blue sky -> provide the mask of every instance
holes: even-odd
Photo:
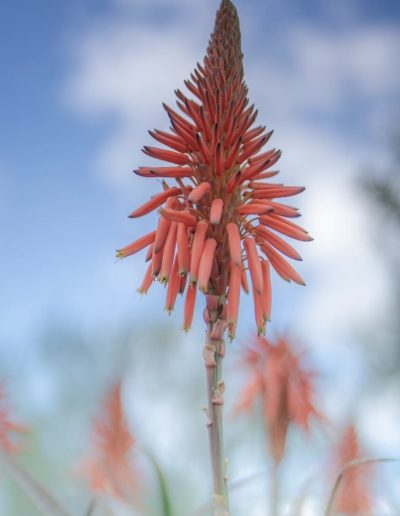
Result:
[[[138,150],[149,141],[146,129],[167,124],[160,106],[162,100],[172,101],[172,91],[190,72],[196,60],[201,60],[213,22],[217,2],[143,1],[116,0],[107,2],[8,2],[2,6],[0,60],[2,66],[0,140],[0,211],[3,222],[3,252],[1,310],[4,315],[0,336],[4,341],[26,339],[40,322],[50,317],[72,317],[84,324],[94,324],[99,316],[111,322],[139,309],[133,288],[140,280],[140,260],[114,265],[113,249],[134,238],[139,227],[124,217],[143,197],[153,191],[150,185],[132,177],[130,170],[144,161]],[[349,176],[379,151],[398,102],[398,79],[395,64],[399,10],[397,2],[237,2],[242,22],[242,37],[251,96],[260,109],[260,119],[276,129],[274,145],[283,147],[282,180],[306,184],[311,194],[301,201],[306,223],[313,225],[316,208],[306,211],[325,183],[348,194]],[[302,303],[298,289],[278,285],[277,297]],[[318,188],[312,192],[312,181],[318,182]],[[319,260],[307,249],[306,256]],[[302,271],[309,273],[307,259]],[[142,222],[152,227],[153,219]]]
[[[107,2],[40,2],[8,2],[2,6],[0,60],[2,68],[0,138],[0,212],[2,216],[3,252],[1,310],[4,315],[0,336],[3,341],[26,339],[48,317],[71,317],[84,324],[94,324],[99,317],[112,322],[141,310],[145,302],[137,303],[133,286],[139,284],[142,268],[140,260],[114,265],[113,249],[135,238],[139,228],[125,216],[144,196],[153,192],[152,186],[131,176],[130,170],[145,161],[138,150],[148,141],[147,128],[167,125],[160,106],[162,100],[172,101],[172,92],[190,72],[196,60],[202,58],[213,22],[217,2],[143,1],[116,0]],[[398,46],[399,5],[395,2],[237,2],[242,22],[243,44],[250,94],[260,111],[260,119],[276,129],[273,144],[283,148],[282,180],[307,185],[308,191],[300,202],[308,225],[316,237],[320,231],[322,239],[304,249],[307,283],[320,285],[325,270],[321,265],[345,223],[345,230],[358,232],[360,220],[349,220],[339,203],[338,222],[317,211],[326,204],[320,195],[342,196],[343,203],[360,202],[351,195],[351,181],[360,168],[373,157],[380,166],[385,133],[397,111],[399,83],[395,60]],[[304,305],[303,292],[277,284],[277,298]],[[358,246],[350,234],[339,245],[336,254],[342,253],[347,244]],[[311,288],[311,297],[318,299],[321,290]],[[323,232],[322,223],[334,233]],[[366,251],[361,258],[369,265]],[[153,224],[151,217],[143,226]],[[344,206],[354,216],[351,206]],[[337,274],[343,273],[341,262]]]
[[[47,2],[2,2],[0,17],[0,213],[3,257],[0,270],[0,354],[13,362],[16,347],[28,348],[35,336],[49,320],[71,320],[86,329],[117,326],[119,322],[152,323],[155,316],[165,321],[162,287],[155,285],[147,298],[141,300],[135,291],[145,270],[140,256],[115,264],[114,249],[128,243],[154,225],[155,216],[139,222],[126,219],[131,210],[158,189],[156,184],[134,177],[130,170],[146,162],[139,149],[150,142],[147,129],[167,127],[167,119],[161,108],[161,101],[173,102],[173,89],[181,86],[205,51],[218,2],[211,0],[131,0]],[[385,309],[390,284],[384,266],[369,236],[374,219],[357,189],[356,179],[374,165],[380,168],[386,164],[386,136],[399,115],[400,77],[398,71],[400,4],[395,1],[237,1],[250,97],[260,111],[259,120],[275,130],[272,145],[282,148],[281,178],[285,183],[302,184],[307,188],[299,200],[304,222],[316,241],[299,247],[305,262],[298,267],[308,285],[306,290],[274,279],[273,329],[292,327],[317,354],[327,370],[340,359],[344,365],[338,373],[337,392],[345,398],[352,379],[349,375],[356,355],[346,346],[355,344],[354,330],[365,327]],[[242,305],[239,337],[247,334],[253,323],[251,306]],[[389,446],[397,440],[397,430],[385,412],[380,419]],[[182,314],[180,306],[170,322],[180,327]],[[332,408],[336,401],[328,397]]]

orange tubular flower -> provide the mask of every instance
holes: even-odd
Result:
[[[121,399],[121,385],[118,383],[111,389],[106,398],[103,408],[103,413],[94,420],[94,444],[89,458],[84,462],[84,469],[91,488],[95,492],[113,495],[130,502],[135,501],[139,489],[138,476],[131,465],[129,455],[134,444],[134,440],[125,421]]]
[[[239,23],[236,10],[230,0],[222,0],[208,48],[202,64],[198,64],[189,80],[185,81],[189,94],[176,90],[177,111],[164,104],[171,126],[169,132],[154,130],[149,134],[165,147],[144,146],[143,153],[162,162],[167,162],[167,166],[142,167],[135,171],[141,177],[163,178],[163,191],[132,213],[129,217],[139,217],[159,208],[160,217],[157,231],[148,234],[117,252],[117,256],[123,258],[154,244],[150,259],[153,278],[163,283],[177,282],[176,275],[182,277],[190,273],[190,281],[180,289],[189,288],[185,310],[185,327],[189,328],[197,285],[199,269],[201,263],[202,280],[208,283],[200,285],[203,292],[219,297],[221,315],[225,302],[233,304],[228,310],[230,315],[238,314],[240,292],[236,276],[231,282],[231,262],[242,270],[248,267],[253,285],[254,303],[258,333],[264,333],[266,321],[269,317],[271,297],[268,268],[261,263],[267,261],[284,280],[305,284],[284,256],[299,261],[300,255],[278,234],[302,241],[311,240],[307,232],[287,219],[299,216],[297,209],[275,201],[304,191],[302,187],[288,187],[278,183],[266,182],[278,172],[271,169],[280,157],[280,151],[275,149],[261,151],[273,134],[260,125],[256,125],[257,111],[249,103],[247,86],[244,81]],[[203,258],[203,253],[210,255],[210,239],[216,242],[213,262],[209,273],[210,258]],[[229,335],[233,339],[237,322],[236,318],[228,323]],[[235,285],[235,295],[229,295],[229,285]],[[166,304],[170,308],[175,285]],[[171,266],[178,255],[178,268]],[[167,179],[175,180],[176,186],[168,184]],[[148,279],[140,290],[147,291]]]
[[[257,398],[261,398],[263,403],[265,421],[268,432],[269,442],[272,455],[276,464],[280,463],[284,454],[288,427],[292,424],[302,427],[306,432],[309,427],[309,418],[313,415],[321,418],[313,403],[313,388],[312,383],[313,373],[304,369],[300,362],[300,357],[294,353],[286,339],[280,338],[276,343],[272,343],[263,337],[258,337],[255,341],[255,346],[248,349],[245,358],[245,364],[250,367],[251,374],[250,379],[242,394],[236,406],[235,413],[250,409]]]

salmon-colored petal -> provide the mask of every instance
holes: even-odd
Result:
[[[187,155],[179,152],[171,151],[148,146],[146,146],[142,149],[144,153],[150,156],[163,161],[171,162],[178,165],[185,165],[189,163],[189,159]]]
[[[148,268],[147,269],[143,280],[141,286],[137,289],[140,294],[146,294],[148,291],[153,282],[152,268],[152,264],[149,264]]]
[[[189,167],[141,167],[138,169],[134,170],[134,173],[142,177],[148,177],[153,178],[157,177],[172,178],[180,178],[191,177],[193,173],[192,169]]]
[[[153,243],[155,239],[156,231],[153,231],[141,237],[132,243],[125,247],[121,249],[116,251],[117,258],[124,258],[128,256],[132,255],[144,248]]]
[[[209,182],[202,182],[196,187],[191,191],[188,197],[189,201],[196,203],[207,193],[211,190],[211,186]]]
[[[210,209],[210,214],[209,219],[211,224],[214,225],[220,224],[222,216],[224,204],[223,199],[219,198],[217,198],[212,201]]]
[[[178,260],[179,272],[178,270],[180,276],[186,276],[189,270],[190,264],[190,255],[188,235],[188,230],[187,226],[183,223],[178,223],[177,238]]]
[[[192,226],[196,225],[197,220],[195,216],[190,213],[186,211],[180,211],[173,209],[165,208],[160,209],[160,214],[165,218],[173,222],[181,222],[188,226]]]
[[[244,246],[246,251],[249,269],[253,287],[253,289],[257,294],[261,295],[263,288],[263,282],[262,269],[260,259],[258,254],[255,239],[250,237],[244,238]]]
[[[205,221],[201,221],[197,223],[197,224],[192,244],[191,260],[190,267],[190,283],[196,283],[201,256],[203,251],[205,238],[208,227],[208,223]]]
[[[247,295],[249,292],[249,288],[247,276],[246,270],[243,268],[242,267],[241,278],[241,284],[242,288],[245,292]]]
[[[237,223],[232,222],[227,224],[226,228],[228,236],[229,249],[230,255],[232,261],[236,266],[241,268],[242,262],[242,258],[241,241],[239,229]]]
[[[282,253],[291,258],[295,260],[301,260],[301,256],[299,254],[295,249],[282,239],[272,232],[263,226],[258,226],[254,228],[254,232],[260,237],[266,240],[278,250]]]
[[[170,274],[172,269],[174,258],[176,245],[177,227],[178,224],[176,222],[172,222],[169,229],[165,244],[163,250],[163,256],[161,268],[159,276],[159,281],[163,283],[168,282]]]
[[[271,314],[271,295],[272,291],[271,289],[270,268],[268,260],[262,260],[261,263],[263,275],[263,287],[262,300],[263,316],[265,321],[269,321]]]
[[[261,246],[262,251],[266,254],[271,264],[280,276],[287,281],[291,281],[291,280],[300,285],[305,286],[305,283],[301,276],[294,269],[278,252],[274,250],[272,246],[265,242],[263,242]]]
[[[229,336],[232,340],[235,336],[238,317],[240,298],[241,276],[241,270],[235,263],[231,261],[230,274],[230,278],[228,294],[227,309],[228,333]]]
[[[264,225],[268,226],[275,230],[280,232],[294,239],[302,241],[312,241],[313,239],[304,231],[291,226],[287,221],[283,220],[283,221],[271,216],[273,214],[268,214],[260,217],[260,223]]]
[[[131,218],[139,217],[144,215],[152,211],[157,208],[165,202],[169,197],[179,195],[183,191],[179,188],[170,188],[155,196],[143,205],[132,212],[129,216]]]
[[[204,248],[201,257],[198,274],[198,281],[199,289],[204,293],[208,293],[208,286],[211,273],[214,256],[217,244],[216,240],[212,238],[208,238],[205,242]]]
[[[176,255],[174,262],[171,273],[167,288],[165,308],[170,314],[174,307],[176,300],[180,285],[180,277],[178,273],[178,259]]]
[[[191,328],[194,312],[196,299],[197,287],[195,284],[189,284],[187,291],[184,307],[184,318],[183,328],[186,332]]]

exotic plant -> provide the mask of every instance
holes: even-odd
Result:
[[[320,413],[315,407],[314,394],[315,387],[314,382],[315,372],[306,368],[303,362],[303,354],[296,352],[293,345],[289,339],[280,337],[274,341],[268,340],[264,337],[258,336],[247,346],[242,363],[249,371],[249,377],[235,408],[235,413],[248,412],[257,400],[261,402],[263,415],[270,453],[273,459],[273,466],[271,478],[272,490],[271,516],[278,514],[279,496],[279,487],[277,470],[284,456],[289,428],[297,426],[308,432],[311,417],[321,418]]]
[[[300,215],[297,209],[277,201],[281,198],[295,195],[303,191],[303,187],[290,187],[268,181],[279,172],[271,169],[281,155],[277,149],[262,150],[273,134],[262,125],[256,125],[257,111],[249,104],[248,91],[244,79],[239,22],[235,6],[228,0],[222,0],[204,60],[184,83],[190,95],[176,89],[178,111],[164,104],[171,126],[169,131],[153,130],[149,134],[166,148],[145,146],[143,152],[150,157],[167,162],[168,166],[142,166],[134,172],[141,177],[162,179],[162,191],[129,215],[133,218],[140,217],[160,207],[157,228],[118,251],[116,256],[124,258],[146,248],[147,271],[138,292],[146,293],[155,280],[166,285],[166,310],[173,310],[178,293],[185,294],[183,327],[186,331],[191,327],[198,290],[206,295],[206,307],[204,311],[207,333],[204,355],[208,386],[208,424],[216,505],[228,506],[222,439],[222,413],[224,385],[221,374],[221,363],[225,352],[224,337],[226,329],[231,339],[235,336],[241,288],[248,293],[247,270],[250,274],[257,333],[264,333],[271,310],[270,264],[284,280],[304,284],[303,280],[282,255],[297,260],[301,259],[297,251],[278,234],[303,241],[310,240],[308,233],[291,220]]]

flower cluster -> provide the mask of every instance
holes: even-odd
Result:
[[[138,476],[130,464],[130,452],[134,444],[134,440],[125,421],[121,399],[121,386],[118,382],[108,393],[105,400],[102,412],[94,421],[94,439],[89,458],[84,462],[84,469],[92,490],[99,493],[114,495],[123,499],[132,501],[138,490]]]
[[[118,257],[123,258],[147,248],[146,260],[149,265],[139,292],[146,293],[155,279],[167,285],[166,298],[166,310],[172,311],[178,294],[186,292],[184,315],[184,329],[190,328],[194,311],[197,290],[220,297],[221,305],[227,304],[225,315],[230,337],[234,337],[238,316],[241,289],[249,292],[247,270],[250,274],[256,322],[258,333],[263,333],[271,311],[270,264],[284,280],[304,284],[303,280],[284,257],[300,261],[300,254],[280,235],[302,241],[310,240],[308,233],[291,220],[299,216],[298,209],[279,202],[281,198],[293,196],[303,191],[303,187],[287,186],[269,181],[279,172],[273,168],[282,153],[276,149],[262,150],[273,134],[262,125],[256,125],[257,111],[249,102],[247,86],[244,81],[239,23],[235,8],[229,0],[222,0],[203,64],[199,64],[185,83],[189,96],[176,89],[178,111],[164,104],[170,123],[170,131],[153,130],[149,134],[164,147],[145,146],[143,152],[150,157],[166,162],[169,166],[141,167],[134,172],[144,178],[162,178],[162,191],[129,215],[133,218],[141,217],[159,208],[158,228],[116,252]]]
[[[275,344],[263,337],[256,337],[254,346],[247,349],[245,354],[244,363],[249,367],[251,376],[236,407],[236,413],[248,410],[259,397],[262,401],[264,417],[267,429],[271,452],[276,464],[280,463],[284,454],[288,427],[292,423],[301,427],[307,431],[309,427],[309,419],[312,415],[320,417],[313,403],[313,372],[305,370],[300,361],[300,356],[295,354],[287,340],[279,338]]]

